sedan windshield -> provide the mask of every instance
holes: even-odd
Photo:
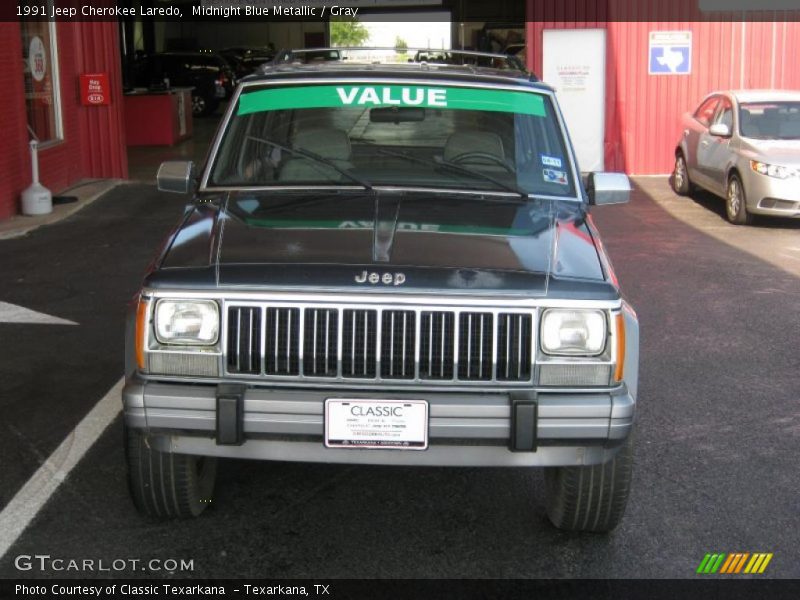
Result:
[[[367,187],[378,185],[562,196],[576,196],[571,165],[550,97],[534,92],[488,88],[412,85],[343,84],[339,85],[297,85],[289,87],[247,87],[242,91],[223,136],[209,178],[208,186],[240,187],[360,185]]]
[[[800,139],[800,102],[761,102],[757,103],[741,103],[739,111],[740,131],[742,136],[760,139]]]

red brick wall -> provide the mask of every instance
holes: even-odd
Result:
[[[24,99],[24,87],[21,63],[22,59],[21,38],[19,24],[14,22],[0,22],[0,88],[4,90],[3,97],[4,108],[0,112],[0,132],[2,132],[2,143],[0,143],[0,220],[18,212],[18,194],[26,186],[29,179],[29,163],[27,145],[26,117]]]
[[[55,194],[82,178],[127,178],[118,33],[116,22],[74,22],[57,24],[57,38],[64,142],[39,152],[40,180]],[[21,35],[18,22],[0,22],[0,89],[4,90],[4,110],[0,111],[0,130],[3,136],[0,154],[0,220],[19,212],[19,194],[30,184],[30,166],[23,85]],[[78,79],[79,73],[107,72],[111,83],[111,105],[103,107],[83,107],[80,101]]]

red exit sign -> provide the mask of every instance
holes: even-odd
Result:
[[[110,102],[110,90],[109,81],[107,73],[93,73],[91,74],[80,74],[80,80],[81,102],[84,106],[95,106],[108,105]]]

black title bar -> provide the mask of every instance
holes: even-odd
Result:
[[[24,580],[0,580],[0,598],[18,599],[57,598],[68,600],[83,598],[119,599],[224,598],[242,599],[251,598],[268,598],[328,600],[402,598],[447,600],[494,599],[510,600],[515,599],[536,600],[550,598],[569,599],[620,600],[631,598],[654,600],[670,600],[717,599],[734,600],[755,598],[772,600],[795,599],[800,597],[800,580],[767,580],[736,578],[706,578],[699,575],[697,579],[677,580],[470,580],[466,579],[420,580],[191,580],[106,580],[102,579]]]
[[[634,2],[563,0],[548,2],[541,0],[515,0],[511,3],[482,0],[413,0],[397,3],[392,0],[4,0],[0,5],[0,21],[18,21],[23,19],[68,21],[113,21],[123,19],[149,19],[161,21],[278,22],[302,21],[306,22],[335,20],[388,21],[399,19],[398,13],[409,12],[407,20],[428,21],[450,21],[450,15],[459,22],[512,21],[521,25],[523,19],[559,22],[672,21],[800,21],[800,7],[795,0],[695,0],[691,3],[656,0],[638,0]]]

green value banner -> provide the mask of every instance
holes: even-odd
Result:
[[[291,109],[357,107],[420,107],[436,109],[469,110],[519,113],[542,117],[546,115],[543,95],[531,92],[454,87],[382,85],[360,85],[354,86],[318,85],[314,86],[297,86],[265,89],[244,93],[240,96],[237,114],[242,115],[265,111]]]

